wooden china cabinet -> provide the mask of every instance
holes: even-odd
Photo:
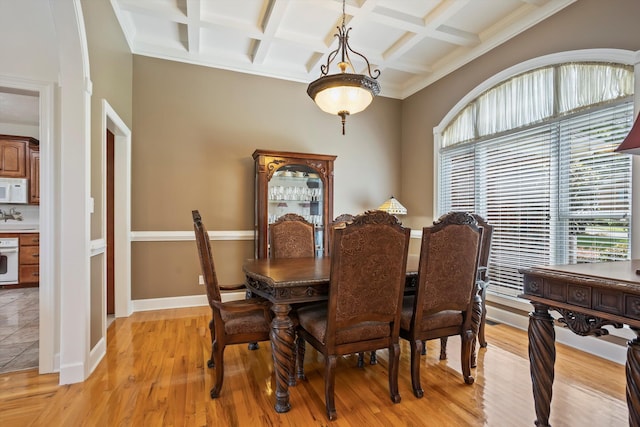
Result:
[[[255,233],[255,258],[265,258],[269,256],[268,225],[286,213],[297,213],[315,225],[316,251],[317,256],[323,256],[326,252],[328,237],[327,228],[333,217],[333,176],[335,156],[314,154],[257,150],[253,154],[255,169],[254,197],[255,201],[254,221]]]

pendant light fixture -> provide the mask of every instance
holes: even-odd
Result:
[[[375,69],[372,73],[370,64],[366,57],[351,48],[348,41],[350,28],[345,27],[346,16],[345,11],[345,0],[343,0],[342,26],[337,28],[338,33],[334,35],[338,40],[338,48],[329,54],[326,65],[321,65],[321,77],[309,84],[307,91],[308,95],[312,98],[319,108],[328,113],[340,116],[342,120],[342,134],[345,135],[345,126],[346,116],[354,114],[364,110],[380,92],[380,86],[376,79],[380,76],[380,69]],[[356,73],[350,57],[350,53],[357,55],[365,61],[368,75]],[[341,72],[329,75],[330,65],[339,54],[340,60],[337,65]]]

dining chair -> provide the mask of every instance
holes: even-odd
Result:
[[[494,227],[490,224],[481,216],[477,214],[472,214],[476,220],[479,226],[483,228],[477,278],[482,304],[482,315],[478,335],[478,341],[481,347],[487,347],[487,343],[485,337],[486,309],[486,294],[488,286],[490,282],[488,272],[492,238]]]
[[[328,248],[330,253],[331,245],[333,241],[333,237],[335,229],[340,228],[344,228],[347,224],[352,222],[355,216],[351,214],[341,214],[334,219],[329,225],[329,244]],[[364,352],[358,353],[357,366],[360,368],[364,367]],[[377,355],[375,350],[370,352],[370,364],[373,365],[377,364]]]
[[[212,313],[212,319],[209,324],[211,336],[211,356],[207,364],[210,368],[215,367],[215,384],[210,393],[211,398],[217,398],[221,392],[224,376],[224,352],[227,345],[242,344],[269,340],[271,318],[270,313],[270,305],[265,299],[257,298],[225,302],[221,301],[221,288],[218,283],[209,236],[198,210],[193,210],[192,214],[197,247],[208,300]]]
[[[315,257],[316,252],[315,243],[315,232],[314,225],[307,221],[300,215],[293,213],[289,213],[280,217],[273,223],[269,225],[270,255],[271,258],[287,258],[310,257]]]
[[[473,216],[464,212],[451,212],[443,216],[430,227],[423,228],[416,291],[414,295],[404,297],[400,326],[400,337],[409,341],[411,352],[411,376],[414,395],[419,398],[424,394],[420,381],[420,357],[425,341],[438,338],[460,335],[462,341],[461,350],[462,373],[465,383],[471,384],[475,381],[471,374],[473,343],[476,338],[481,315],[481,302],[477,290],[476,279],[481,240],[483,231],[477,224]]]
[[[493,226],[486,221],[483,217],[475,213],[470,214],[475,218],[478,225],[483,228],[479,259],[478,263],[477,280],[478,291],[481,298],[482,312],[477,339],[480,347],[487,348],[487,343],[485,337],[486,309],[486,293],[489,283],[488,270],[493,230]],[[441,339],[441,347],[440,360],[446,360],[447,336]],[[474,342],[472,354],[472,367],[476,366],[475,344]]]
[[[369,211],[355,217],[351,223],[335,230],[331,250],[331,269],[328,302],[301,307],[297,312],[298,322],[297,330],[298,338],[297,364],[304,379],[304,345],[307,341],[324,356],[325,401],[328,420],[337,419],[334,396],[336,367],[339,356],[384,348],[388,348],[389,359],[388,376],[390,396],[393,403],[399,403],[401,399],[398,389],[399,343],[399,323],[405,280],[410,229],[402,226],[396,217],[382,211]]]

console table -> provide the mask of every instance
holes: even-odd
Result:
[[[548,427],[554,375],[555,349],[554,321],[548,310],[555,310],[561,314],[560,321],[576,334],[584,336],[601,336],[609,333],[603,326],[608,325],[618,328],[628,324],[637,337],[628,342],[626,369],[626,393],[630,426],[640,426],[640,275],[636,273],[640,268],[640,260],[524,268],[519,271],[524,275],[524,292],[521,297],[530,300],[534,308],[530,316],[528,333],[530,366],[536,415],[536,426]]]

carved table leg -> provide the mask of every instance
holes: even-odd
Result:
[[[629,426],[640,426],[640,328],[631,327],[638,337],[628,342],[628,346],[626,368],[626,376],[627,382],[626,393],[629,416]]]
[[[257,342],[252,342],[248,343],[248,349],[251,350],[255,350],[259,349],[259,343]],[[248,299],[246,300],[253,298],[253,295],[251,291],[247,289],[245,293],[245,299]]]
[[[550,427],[549,423],[550,407],[552,395],[552,389],[554,377],[554,366],[556,354],[555,349],[555,332],[552,318],[548,311],[549,307],[543,304],[536,303],[532,303],[534,310],[530,315],[528,334],[529,338],[529,351],[530,367],[533,390],[535,409],[537,418],[535,425],[541,427]]]
[[[272,311],[276,314],[272,321],[270,337],[272,348],[276,385],[276,399],[275,408],[276,412],[281,413],[290,411],[289,392],[288,388],[290,376],[293,368],[294,346],[294,335],[293,324],[288,314],[291,309],[290,304],[273,304]]]
[[[471,344],[471,368],[477,368],[477,361],[476,344],[479,331],[481,326],[483,313],[484,313],[484,308],[481,297],[477,294],[474,298],[472,317],[472,324],[474,335]]]

